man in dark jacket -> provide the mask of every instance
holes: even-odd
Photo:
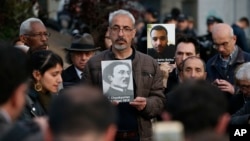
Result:
[[[200,57],[199,56],[199,46],[198,41],[194,38],[190,36],[182,36],[177,40],[176,47],[175,57],[176,67],[173,71],[169,73],[169,76],[167,82],[167,86],[165,90],[165,94],[169,92],[175,87],[179,84],[180,80],[179,77],[179,73],[181,70],[183,60],[184,60],[189,57],[194,56]]]
[[[227,24],[220,23],[215,25],[212,30],[212,34],[214,45],[218,52],[218,53],[207,62],[207,77],[210,82],[212,82],[219,87],[222,91],[227,93],[230,94],[234,94],[235,92],[234,85],[235,83],[234,78],[234,74],[237,67],[243,63],[250,61],[250,54],[247,53],[242,50],[236,44],[236,37],[234,36],[232,28]],[[230,98],[230,95],[227,96]]]
[[[232,115],[231,119],[230,124],[235,125],[249,124],[250,122],[250,101],[246,102],[248,103],[245,103],[243,107],[238,111],[234,114]]]
[[[234,114],[236,112],[241,108],[243,107],[243,105],[249,101],[250,101],[250,72],[249,74],[250,66],[250,62],[248,62],[243,64],[236,70],[235,74],[236,86],[240,89],[238,90],[237,90],[236,94],[232,96],[232,98],[230,100],[230,114]]]
[[[63,86],[64,88],[75,84],[79,82],[82,76],[82,72],[87,62],[95,53],[95,51],[99,49],[94,46],[94,41],[91,35],[86,33],[83,36],[79,35],[74,36],[73,39],[72,43],[70,48],[66,48],[65,50],[68,51],[66,57],[67,62],[71,64],[71,66],[70,66],[62,72]]]
[[[116,141],[130,140],[137,141],[152,141],[152,128],[151,119],[160,114],[164,107],[165,99],[163,92],[162,75],[159,66],[155,60],[151,57],[137,51],[132,46],[132,42],[136,32],[134,25],[135,25],[135,20],[132,14],[125,10],[118,10],[113,12],[109,16],[109,25],[108,30],[112,43],[112,47],[91,58],[88,62],[84,69],[85,81],[86,82],[102,87],[103,78],[102,75],[101,60],[123,60],[127,59],[132,61],[132,70],[134,85],[134,95],[135,97],[133,101],[128,103],[116,103],[118,111],[118,131],[116,137]]]

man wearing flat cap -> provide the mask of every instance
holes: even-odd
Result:
[[[73,40],[71,45],[70,48],[66,48],[65,50],[67,51],[66,57],[66,61],[70,64],[71,64],[68,68],[63,71],[62,75],[63,83],[63,87],[65,88],[69,86],[73,85],[79,82],[80,82],[82,76],[82,72],[87,62],[95,53],[95,51],[99,49],[98,47],[95,47],[93,38],[90,34],[86,33],[81,36],[82,35],[77,35],[73,37]]]

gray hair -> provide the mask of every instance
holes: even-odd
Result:
[[[125,15],[128,16],[132,21],[134,26],[135,24],[135,19],[133,15],[128,11],[127,10],[119,9],[119,10],[112,12],[109,14],[109,27],[112,23],[112,21],[115,16],[120,15]]]
[[[230,27],[230,32],[229,32],[231,37],[235,36],[234,35],[234,32],[232,27]]]
[[[21,23],[20,30],[19,31],[19,35],[23,35],[31,31],[31,23],[37,22],[42,24],[43,25],[44,25],[42,21],[40,19],[36,18],[31,18],[27,19]]]
[[[246,62],[248,63],[245,63],[239,66],[239,67],[236,71],[235,76],[236,80],[246,80],[250,81],[250,72],[249,74],[250,66],[250,62]]]

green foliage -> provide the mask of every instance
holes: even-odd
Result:
[[[19,28],[20,25],[22,21],[28,18],[33,16],[32,11],[32,3],[28,1],[18,0],[1,0],[0,9],[0,41],[10,41],[17,37],[18,36]]]

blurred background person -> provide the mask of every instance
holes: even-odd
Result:
[[[65,90],[57,97],[53,100],[49,114],[49,125],[52,136],[52,140],[59,141],[114,141],[115,135],[117,129],[115,124],[117,119],[116,114],[115,108],[110,102],[103,94],[101,90],[95,87],[84,85],[80,85],[76,86],[73,86]]]
[[[171,13],[170,13],[166,15],[163,21],[163,23],[169,24],[173,24],[177,25],[177,21],[176,20]]]
[[[186,140],[193,141],[202,141],[206,140],[211,141],[211,140],[216,141],[225,141],[229,140],[226,134],[226,130],[231,116],[227,112],[228,105],[227,100],[225,96],[218,88],[212,85],[204,80],[191,80],[193,81],[188,81],[181,84],[175,89],[167,95],[168,102],[166,104],[166,111],[162,114],[163,120],[173,120],[180,121],[184,125],[185,135]]]
[[[150,24],[159,23],[159,15],[158,11],[152,8],[147,8],[144,13],[143,18],[144,16],[144,28],[143,26],[142,31],[138,38],[137,46],[137,50],[145,54],[147,54],[147,24]]]
[[[0,87],[1,92],[0,97],[0,141],[2,136],[8,132],[14,124],[20,115],[24,107],[25,103],[25,98],[28,87],[28,83],[27,83],[29,75],[29,67],[28,58],[26,54],[22,51],[19,49],[15,48],[11,46],[7,47],[2,47],[1,45],[0,50],[0,64],[1,62],[0,71],[0,80],[1,78]]]
[[[207,34],[200,36],[198,38],[200,45],[200,57],[206,62],[217,53],[217,51],[214,47],[213,45],[212,32],[211,34],[213,26],[219,23],[223,23],[223,22],[220,18],[213,16],[209,16],[207,19],[206,23],[207,27]]]
[[[61,75],[63,68],[63,62],[61,57],[51,51],[45,50],[43,50],[39,51],[33,52],[30,58],[31,64],[31,77],[32,79],[28,93],[27,99],[27,103],[25,107],[24,111],[21,117],[22,120],[29,120],[33,118],[34,117],[47,115],[47,114],[52,97],[52,95],[57,93],[59,89],[59,86],[62,81]]]
[[[196,37],[196,34],[194,30],[193,29],[189,29],[189,24],[187,15],[183,14],[180,14],[177,21],[176,33],[177,37],[180,35],[184,35],[182,34],[194,37]]]
[[[69,64],[71,64],[69,67],[62,72],[63,86],[65,88],[72,85],[77,83],[81,81],[83,70],[84,68],[89,59],[94,55],[95,55],[95,51],[99,49],[98,47],[95,47],[94,41],[92,36],[90,34],[86,33],[81,36],[79,34],[74,36],[70,47],[64,49],[67,51],[66,55],[66,59]]]
[[[247,42],[246,34],[245,33],[244,29],[248,28],[249,26],[249,21],[247,17],[243,17],[241,18],[233,24],[232,23],[233,32],[234,30],[234,35],[235,35],[237,39],[236,40],[236,45],[238,45],[242,50],[247,52],[250,53],[250,48]]]

